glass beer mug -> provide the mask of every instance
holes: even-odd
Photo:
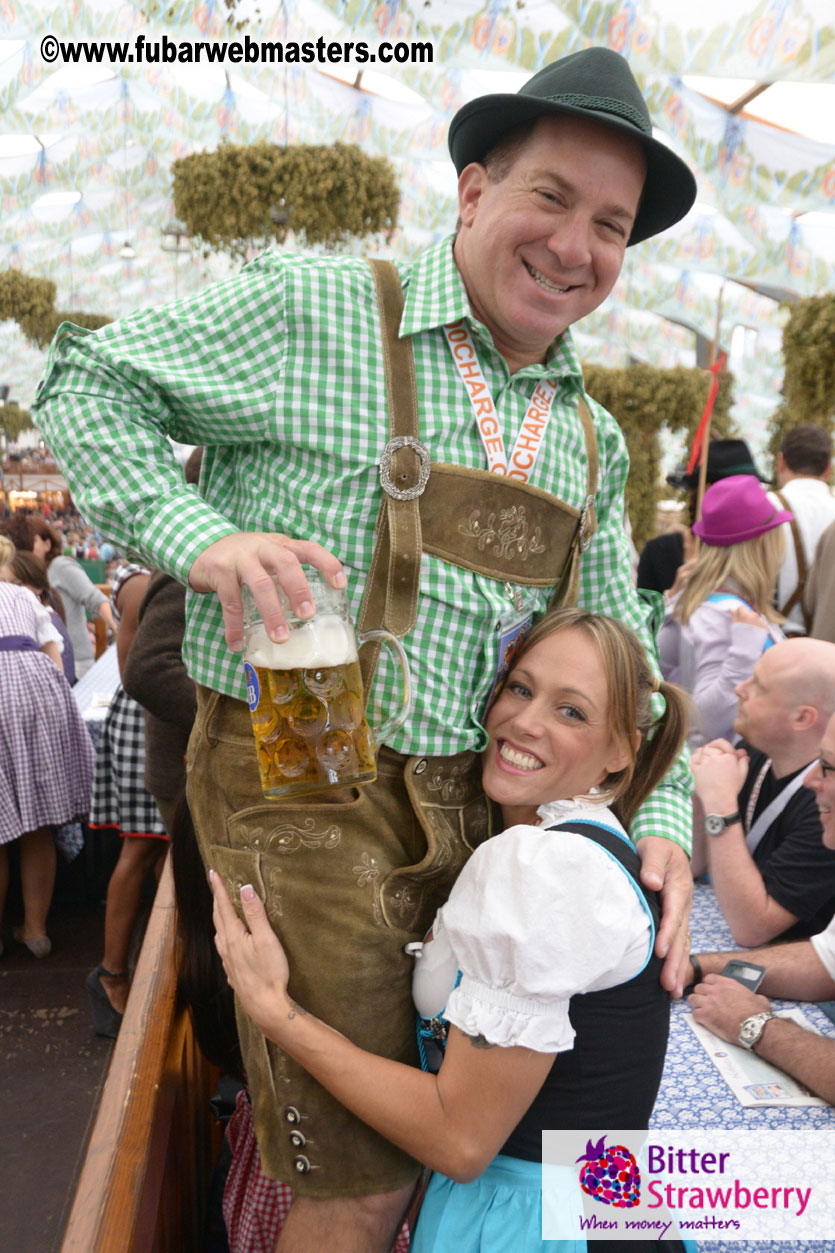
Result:
[[[249,588],[242,587],[244,610],[244,662],[247,690],[263,792],[272,798],[315,792],[330,786],[349,786],[373,781],[376,777],[375,744],[403,724],[411,708],[411,689],[408,663],[400,641],[387,631],[356,632],[350,617],[346,591],[332,588],[316,568],[304,569],[316,609],[313,619],[296,618],[282,589],[275,584],[291,636],[281,645],[270,640]],[[403,672],[403,700],[401,709],[372,733],[366,717],[357,648],[374,640],[393,648]]]

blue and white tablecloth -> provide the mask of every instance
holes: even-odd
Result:
[[[652,1128],[750,1128],[753,1133],[767,1134],[769,1130],[780,1128],[802,1129],[835,1128],[835,1107],[780,1108],[771,1106],[752,1108],[742,1106],[712,1063],[685,1020],[691,1012],[687,1000],[673,1002],[669,1045],[662,1083],[651,1122]],[[737,948],[709,885],[696,882],[691,920],[692,948],[694,952],[728,951]],[[698,1241],[699,1253],[831,1253],[835,1253],[835,1217],[833,1213],[833,1240],[795,1243],[738,1241],[732,1242]],[[835,1025],[813,1004],[803,1003],[804,1016],[824,1035],[835,1036]],[[788,1008],[792,1003],[774,999],[775,1008]]]

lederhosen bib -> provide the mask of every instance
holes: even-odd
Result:
[[[586,501],[581,511],[539,488],[486,471],[435,462],[419,438],[418,397],[411,341],[398,335],[404,301],[399,276],[391,262],[370,260],[378,301],[387,390],[390,438],[379,466],[383,495],[376,526],[376,540],[358,623],[359,630],[386,629],[401,638],[411,630],[416,620],[421,556],[424,552],[496,580],[524,586],[555,586],[552,605],[576,603],[581,557],[597,527],[594,499],[598,484],[599,462],[596,434],[587,404],[581,397],[578,407],[587,453]],[[411,757],[404,766],[407,790],[428,842],[427,857],[420,865],[391,876],[385,888],[388,894],[406,891],[418,896],[426,878],[444,865],[450,884],[472,849],[494,832],[493,817],[480,789],[480,754],[466,752],[450,757]],[[520,551],[518,546],[504,543],[494,530],[494,519],[510,514],[526,534],[547,537],[547,542]],[[363,673],[367,694],[374,674],[378,652],[367,646],[363,651]],[[456,797],[463,810],[449,809],[438,802]]]

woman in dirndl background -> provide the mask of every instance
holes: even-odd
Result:
[[[159,876],[168,842],[167,832],[154,800],[145,787],[145,724],[143,708],[126,693],[120,682],[110,704],[97,746],[90,828],[114,830],[122,839],[120,854],[107,886],[103,959],[86,977],[94,1033],[114,1038],[118,1033],[130,989],[129,957],[133,933],[139,914],[145,881],[151,870]],[[121,674],[138,623],[138,611],[152,571],[135,564],[124,564],[116,571],[111,586],[111,606],[118,625],[116,644]]]
[[[4,580],[0,582],[0,840],[0,921],[2,917],[9,880],[8,844],[19,841],[21,886],[24,912],[22,924],[14,929],[14,938],[40,959],[49,955],[52,946],[45,927],[54,885],[57,860],[52,828],[88,814],[94,757],[91,739],[63,673],[60,655],[60,637],[31,590]]]

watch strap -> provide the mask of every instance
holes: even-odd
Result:
[[[704,819],[705,833],[711,835],[716,835],[721,834],[731,826],[742,821],[741,814],[738,808],[736,811],[728,815],[724,815],[713,813],[705,814]],[[721,828],[717,825],[720,821],[722,825]]]

